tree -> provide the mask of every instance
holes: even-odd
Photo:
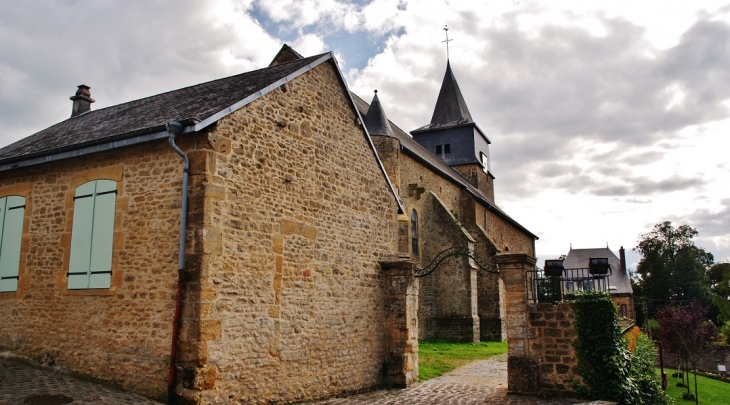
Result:
[[[681,306],[666,305],[658,310],[657,315],[660,326],[660,338],[663,345],[667,350],[678,355],[685,365],[685,369],[688,369],[687,364],[691,365],[694,372],[694,399],[698,404],[697,379],[696,381],[697,364],[712,342],[716,337],[716,328],[714,324],[706,319],[709,309],[697,302],[692,302]],[[689,377],[687,374],[687,396],[690,397],[690,388]]]
[[[711,285],[712,299],[713,304],[718,308],[719,312],[718,320],[720,324],[730,322],[730,263],[723,262],[713,265],[708,272],[709,280]]]
[[[679,301],[698,300],[706,304],[711,303],[709,285],[709,280],[706,274],[708,269],[713,263],[714,259],[712,254],[694,245],[693,239],[698,233],[695,229],[687,225],[682,225],[676,228],[668,221],[655,225],[650,232],[640,235],[635,250],[641,254],[642,258],[637,267],[637,273],[634,278],[635,293],[638,302],[643,296],[649,303],[649,316],[653,317],[657,309],[652,303],[659,301]]]

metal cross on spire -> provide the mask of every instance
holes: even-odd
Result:
[[[447,25],[442,29],[445,31],[446,36],[446,40],[442,41],[442,43],[446,43],[447,51],[447,60],[449,60],[449,45],[448,43],[453,40],[448,38],[448,31],[449,29]]]

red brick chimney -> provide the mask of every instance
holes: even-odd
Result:
[[[72,112],[71,117],[76,117],[91,110],[91,104],[96,101],[90,97],[90,87],[83,84],[79,85],[75,95],[70,98],[73,102]]]

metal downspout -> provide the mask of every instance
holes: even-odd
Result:
[[[175,143],[175,136],[182,132],[184,126],[179,122],[173,121],[166,124],[166,128],[169,135],[169,143],[173,150],[184,159],[182,194],[181,223],[180,227],[179,258],[177,290],[175,300],[175,307],[169,369],[168,374],[168,383],[167,404],[172,405],[175,387],[176,363],[178,338],[179,334],[182,302],[183,282],[185,263],[184,259],[185,249],[185,237],[187,217],[188,195],[188,180],[190,165],[188,157]]]

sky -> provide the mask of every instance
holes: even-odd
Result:
[[[375,89],[390,120],[407,132],[429,123],[446,66],[445,26],[449,26],[449,60],[473,118],[490,139],[491,168],[495,178],[496,203],[540,239],[536,243],[538,261],[557,257],[573,248],[626,247],[630,269],[641,259],[632,249],[640,235],[663,221],[690,225],[699,232],[695,244],[713,253],[716,261],[730,261],[730,137],[730,1],[533,1],[511,0],[474,1],[442,0],[178,0],[116,1],[112,0],[0,1],[0,148],[70,117],[71,97],[80,83],[90,86],[96,109],[267,66],[285,42],[304,56],[333,51],[351,89],[368,101]]]

